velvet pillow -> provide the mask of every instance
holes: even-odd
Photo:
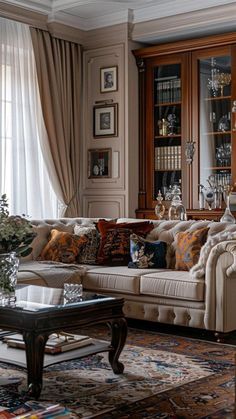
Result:
[[[76,258],[82,247],[86,245],[87,239],[84,237],[78,237],[70,233],[66,232],[62,232],[52,228],[49,241],[43,249],[39,257],[40,260],[48,260],[66,263],[76,263]]]
[[[167,243],[162,241],[149,241],[139,236],[132,234],[130,237],[130,252],[132,260],[128,265],[129,268],[142,268],[140,269],[149,268],[156,268],[160,269],[162,268],[166,268],[166,257]]]
[[[74,230],[75,235],[76,235],[81,238],[84,237],[86,240],[86,244],[80,250],[77,256],[77,262],[83,264],[96,264],[96,260],[100,242],[100,236],[95,226],[95,225],[86,226],[80,225],[75,225]]]
[[[114,263],[122,265],[127,265],[130,260],[130,235],[134,233],[144,237],[154,228],[153,223],[149,222],[119,223],[111,222],[104,220],[99,220],[97,227],[99,232],[101,236],[101,240],[97,257],[97,262],[100,264],[105,264],[109,265]]]
[[[178,270],[188,271],[198,262],[200,254],[201,247],[205,244],[209,228],[205,227],[193,231],[179,232],[177,236],[176,255],[176,260],[175,269]]]

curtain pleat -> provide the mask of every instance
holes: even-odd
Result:
[[[79,159],[80,137],[80,117],[81,113],[80,109],[81,95],[81,54],[80,45],[67,41],[53,37],[47,32],[35,28],[31,28],[31,34],[35,55],[42,109],[49,140],[50,153],[52,157],[55,170],[51,172],[51,180],[58,198],[64,203],[65,207],[62,215],[69,217],[75,217],[80,215],[79,194]],[[50,164],[45,150],[44,155],[47,166],[50,174]]]

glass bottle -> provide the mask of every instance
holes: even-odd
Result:
[[[181,195],[181,191],[179,185],[174,185],[172,192],[172,198],[171,205],[169,209],[168,216],[169,220],[179,220],[183,221],[187,220],[187,217],[186,210],[183,204],[182,205]]]
[[[156,199],[157,201],[157,203],[155,207],[155,215],[156,215],[158,219],[162,219],[164,215],[166,209],[162,201],[163,201],[163,198],[161,194],[160,189],[159,191]]]

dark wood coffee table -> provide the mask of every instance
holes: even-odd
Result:
[[[66,354],[67,359],[71,359],[107,351],[110,364],[115,374],[119,374],[123,372],[125,366],[118,360],[125,343],[127,334],[127,324],[122,310],[124,301],[122,298],[116,298],[89,293],[84,292],[82,300],[78,302],[64,305],[63,290],[31,285],[21,285],[16,291],[17,300],[15,306],[0,306],[0,328],[4,330],[15,331],[22,333],[26,348],[26,365],[28,377],[28,393],[37,399],[39,398],[43,383],[44,348],[50,334],[61,331],[70,332],[83,328],[83,330],[88,326],[101,323],[105,323],[109,325],[111,330],[111,342],[95,341],[95,345],[90,345],[75,351],[68,351]],[[8,359],[7,362],[17,364],[17,362]],[[1,360],[5,360],[0,355]]]

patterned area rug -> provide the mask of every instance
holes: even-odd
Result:
[[[96,355],[79,360],[68,361],[46,368],[44,372],[44,385],[40,400],[44,401],[57,402],[69,407],[80,418],[116,418],[123,419],[160,418],[164,419],[185,418],[234,418],[235,367],[234,362],[236,347],[218,344],[192,339],[130,329],[126,346],[120,358],[125,366],[124,374],[118,376],[113,373],[107,360],[107,353]],[[22,378],[22,382],[18,389],[21,393],[26,387],[26,375],[25,370],[0,363],[0,376],[18,376]],[[95,333],[93,328],[90,335],[105,339],[109,336],[104,328],[98,328]]]

